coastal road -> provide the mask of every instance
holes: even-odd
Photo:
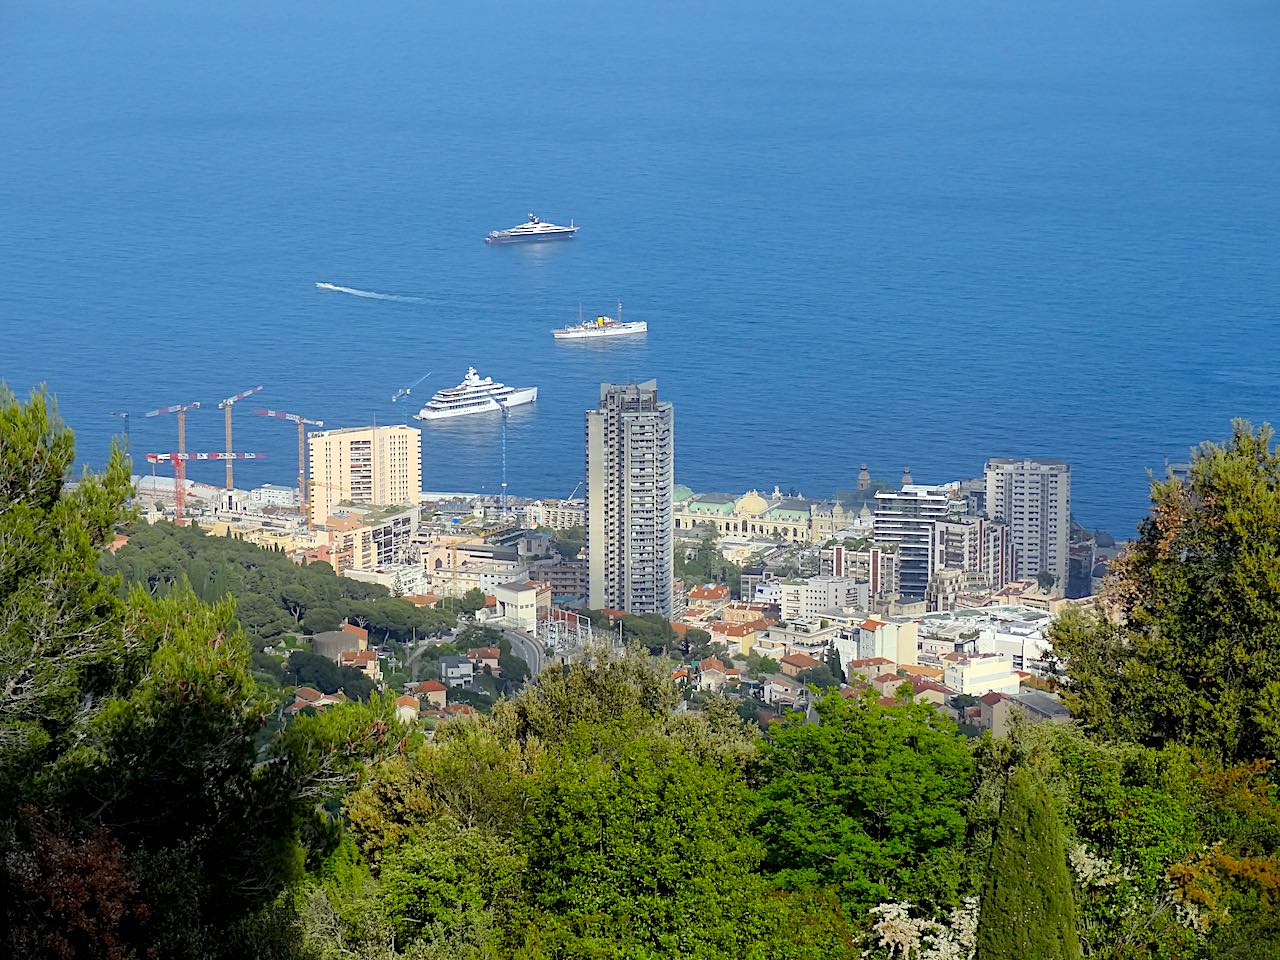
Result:
[[[513,654],[524,660],[529,667],[531,676],[536,678],[551,661],[546,655],[545,650],[541,642],[518,631],[503,628],[502,633],[510,640]]]

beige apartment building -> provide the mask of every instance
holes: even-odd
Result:
[[[321,524],[334,514],[338,504],[402,505],[418,508],[421,497],[421,436],[419,430],[405,425],[380,427],[359,427],[313,432],[308,436],[310,505],[310,523]]]

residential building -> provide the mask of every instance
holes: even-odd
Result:
[[[925,600],[928,611],[950,611],[956,609],[966,592],[968,585],[966,573],[960,569],[936,568],[931,575],[926,591]]]
[[[719,621],[709,624],[709,630],[714,641],[726,644],[731,650],[736,647],[739,654],[745,656],[752,651],[759,633],[768,629],[771,624],[766,618],[753,621]]]
[[[994,736],[1007,736],[1014,717],[1019,715],[1024,721],[1035,724],[1043,722],[1065,724],[1071,721],[1070,713],[1062,702],[1056,696],[1042,691],[1026,691],[1003,699],[992,708],[991,730]]]
[[[1021,679],[1013,672],[1010,660],[993,654],[980,654],[968,655],[960,653],[945,654],[942,658],[944,673],[944,684],[959,693],[978,697],[990,692],[1014,694],[1019,691]]]
[[[998,590],[1014,578],[1015,551],[1010,529],[1007,524],[992,521],[980,516],[952,515],[936,522],[935,556],[934,569],[960,570],[969,576],[968,582],[973,585],[980,585],[988,590]]]
[[[344,651],[337,656],[337,665],[357,670],[365,674],[368,678],[376,683],[381,681],[382,676],[376,651],[369,649],[355,651]]]
[[[420,513],[417,506],[400,506],[369,508],[350,505],[333,505],[332,512],[322,526],[330,532],[330,561],[338,573],[354,570],[370,571],[382,566],[395,566],[418,562],[420,547],[415,543]],[[420,585],[415,582],[412,586],[416,590]]]
[[[494,676],[500,676],[500,647],[479,647],[469,649],[466,655],[473,665],[473,675],[483,674],[486,669]]]
[[[1068,578],[1065,596],[1070,599],[1079,599],[1093,595],[1093,573],[1098,561],[1096,540],[1089,539],[1084,541],[1071,544],[1069,550]]]
[[[1008,524],[1015,549],[1014,578],[1031,579],[1047,573],[1054,578],[1057,595],[1065,595],[1068,583],[1070,522],[1071,516],[1070,483],[1070,465],[1061,459],[1013,459],[991,458],[985,466],[987,517]]]
[[[839,626],[829,621],[825,624],[820,620],[797,620],[772,625],[756,639],[761,655],[781,657],[793,653],[805,653],[821,661],[828,646],[835,641],[839,632]]]
[[[530,570],[530,578],[550,584],[552,597],[557,601],[572,601],[585,599],[587,588],[587,564],[585,559],[568,559],[559,556],[535,561]]]
[[[440,659],[441,682],[450,687],[471,688],[474,677],[474,668],[471,660],[464,656],[445,656]]]
[[[408,693],[397,698],[395,702],[396,717],[400,721],[406,723],[417,723],[420,711],[420,704],[417,698]]]
[[[728,603],[721,612],[723,621],[727,624],[736,624],[756,622],[768,618],[771,612],[776,612],[770,605],[744,601]]]
[[[946,518],[950,510],[951,498],[944,489],[914,484],[904,484],[900,491],[879,491],[875,496],[874,543],[882,548],[896,547],[899,560],[900,594],[912,598],[923,598],[933,566],[936,547],[936,522]]]
[[[767,704],[779,707],[799,707],[806,706],[808,702],[808,688],[793,677],[780,674],[773,674],[765,678],[762,689],[763,700]]]
[[[823,666],[825,662],[803,653],[785,655],[780,661],[780,668],[783,674],[792,677],[798,677],[803,671]]]
[[[727,679],[727,665],[717,658],[710,657],[701,661],[698,665],[696,689],[718,692],[725,686]]]
[[[858,659],[883,658],[899,665],[917,664],[918,636],[918,625],[915,621],[896,619],[879,619],[872,617],[860,622],[857,632],[857,645]]]
[[[249,508],[259,510],[269,507],[273,507],[286,509],[298,507],[298,488],[290,486],[268,483],[249,491],[247,499]]]
[[[363,636],[345,629],[315,633],[311,638],[311,652],[336,662],[340,654],[349,651],[363,651],[368,648],[367,633]]]
[[[443,709],[447,703],[447,686],[437,680],[431,680],[412,682],[406,685],[406,691],[415,696],[432,708]]]
[[[308,435],[309,493],[309,512],[311,523],[324,523],[342,502],[382,506],[400,505],[418,508],[421,497],[421,435],[419,430],[405,425],[380,427],[359,427],[314,432]]]
[[[546,527],[555,530],[567,530],[577,527],[584,527],[586,522],[585,501],[580,499],[568,500],[536,500],[524,507],[524,522],[527,527],[534,528]]]
[[[847,664],[846,669],[847,680],[851,685],[859,680],[869,682],[887,673],[896,673],[896,665],[892,660],[882,657],[851,659]]]
[[[658,400],[656,380],[637,384],[601,384],[599,405],[586,413],[586,546],[588,557],[588,604],[592,609],[613,608],[635,614],[655,612],[670,619],[673,612],[673,581],[674,411],[671,403]]]
[[[845,577],[868,583],[870,598],[881,599],[897,596],[901,591],[899,557],[895,544],[880,545],[863,542],[857,545],[837,544],[820,552],[820,568],[822,573]]]
[[[347,698],[344,693],[340,690],[332,694],[324,694],[312,687],[302,686],[295,691],[295,702],[285,709],[286,714],[293,716],[309,708],[318,714],[330,706],[346,702]]]
[[[824,610],[850,607],[865,609],[869,602],[869,587],[867,583],[844,577],[819,575],[814,577],[789,579],[781,581],[780,613],[784,621],[817,618]]]

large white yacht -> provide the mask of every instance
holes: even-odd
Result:
[[[622,322],[622,303],[618,302],[617,317],[597,316],[594,321],[582,321],[580,316],[579,323],[553,330],[553,337],[557,340],[586,339],[599,339],[642,334],[647,333],[647,323],[643,321]]]
[[[486,244],[504,244],[522,242],[571,239],[575,236],[579,228],[574,225],[572,220],[569,226],[558,225],[544,222],[530,212],[527,222],[506,230],[491,231],[485,238]]]
[[[468,368],[466,377],[457,387],[443,389],[434,394],[414,418],[426,422],[477,413],[495,411],[534,402],[537,397],[537,387],[513,387],[493,381],[490,377],[480,377],[474,368]]]

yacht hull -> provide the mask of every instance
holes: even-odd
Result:
[[[547,242],[561,240],[569,240],[574,238],[577,230],[566,230],[561,232],[504,236],[485,236],[485,243],[491,245],[499,245],[521,243],[528,243]]]
[[[583,328],[579,327],[554,330],[553,337],[557,340],[591,340],[642,335],[647,332],[647,324],[642,322],[608,327],[591,327]]]
[[[486,398],[481,402],[473,402],[464,407],[459,407],[448,409],[430,409],[429,405],[423,407],[413,418],[420,421],[432,421],[448,419],[480,413],[494,412],[504,409],[536,402],[538,387],[517,388],[500,399]]]

